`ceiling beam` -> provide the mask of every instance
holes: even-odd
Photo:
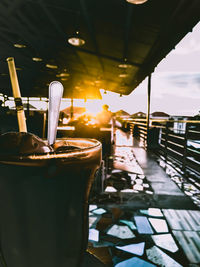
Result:
[[[125,63],[124,62],[121,58],[117,58],[110,55],[107,55],[99,53],[89,50],[88,50],[84,48],[79,47],[79,49],[77,46],[77,51],[84,52],[88,54],[89,54],[99,57],[104,58],[109,60],[114,61],[118,63],[123,63],[121,62]],[[136,67],[140,67],[143,65],[129,60],[127,60],[126,63]]]
[[[87,26],[91,39],[92,40],[96,55],[97,55],[102,71],[103,74],[104,72],[104,65],[102,61],[99,53],[99,49],[95,35],[95,31],[93,27],[90,19],[89,16],[88,10],[86,5],[85,0],[80,0],[81,9],[85,20],[87,25]]]
[[[26,25],[30,28],[30,30],[34,32],[34,39],[35,39],[39,40],[40,44],[40,46],[42,45],[43,50],[46,51],[45,46],[45,44],[43,40],[44,38],[40,32],[40,31],[36,25],[36,21],[37,19],[33,13],[33,9],[30,6],[30,5],[25,4],[26,8],[26,9],[28,12],[28,14],[24,14],[23,15],[22,10],[19,9],[16,13],[18,13],[20,17],[20,18],[24,23]],[[34,20],[35,17],[35,22]]]
[[[18,18],[15,16],[11,16],[6,13],[6,10],[4,10],[4,13],[1,13],[0,20],[1,21],[6,22],[6,25],[4,22],[5,27],[5,31],[7,31],[16,36],[16,39],[12,41],[14,42],[14,43],[20,40],[23,41],[24,41],[31,47],[36,47],[38,46],[38,42],[34,40],[36,39],[34,37],[27,29],[26,24],[20,22]],[[18,15],[19,17],[21,16],[19,15]],[[30,37],[33,36],[33,38]]]
[[[22,4],[23,0],[13,0],[15,1],[12,0],[10,4],[9,3],[7,9],[7,13],[10,17],[14,11],[19,8],[20,5]]]
[[[133,9],[133,5],[127,5],[127,11],[125,27],[124,42],[123,59],[127,59],[128,55],[128,50],[129,40],[130,32],[132,24],[132,19]]]
[[[45,4],[46,7],[55,9],[68,12],[69,13],[75,14],[76,12],[75,10],[68,8],[67,8],[64,6],[59,6],[57,1],[54,1],[54,4],[47,2]],[[35,0],[26,0],[26,2],[30,2],[36,4],[40,4]],[[77,13],[78,15],[78,12]]]

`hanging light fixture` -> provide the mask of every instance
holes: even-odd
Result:
[[[131,68],[133,66],[131,65],[126,63],[122,63],[117,66],[120,68]]]
[[[125,57],[124,60],[117,66],[120,68],[125,69],[133,67],[132,66],[132,65],[127,63],[127,59]]]
[[[126,71],[126,68],[123,68],[123,70],[119,75],[120,78],[127,78],[129,76]]]
[[[80,37],[79,31],[76,31],[75,35],[71,37],[68,39],[68,43],[72,45],[77,47],[82,46],[85,44],[85,40]]]
[[[80,12],[76,12],[75,16],[74,17],[74,24],[75,34],[72,36],[68,38],[68,43],[74,46],[79,47],[84,45],[85,44],[85,40],[80,36],[80,31],[79,33],[80,27]]]
[[[125,0],[128,2],[132,4],[142,4],[148,1],[149,0]]]

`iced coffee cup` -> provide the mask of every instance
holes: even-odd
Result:
[[[88,230],[88,198],[90,190],[96,170],[99,168],[101,159],[101,145],[98,141],[91,139],[66,139],[57,141],[54,146],[54,151],[49,150],[43,143],[43,150],[34,151],[34,153],[20,150],[21,142],[12,152],[12,146],[6,150],[6,145],[0,142],[5,149],[0,149],[0,239],[1,245],[0,249],[2,266],[15,267],[74,267],[80,266],[83,259],[83,255],[87,248]],[[32,141],[31,146],[36,147],[37,145]]]

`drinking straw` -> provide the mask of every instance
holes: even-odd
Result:
[[[7,59],[9,71],[12,87],[13,94],[15,103],[15,105],[17,112],[17,116],[18,122],[19,132],[27,132],[26,120],[24,111],[23,106],[20,90],[17,76],[14,59],[13,57],[12,57],[7,58]]]
[[[48,143],[49,145],[53,145],[55,142],[56,138],[57,130],[59,115],[61,99],[63,94],[63,86],[60,82],[56,81],[54,81],[50,83],[49,88],[49,100],[48,119],[48,132],[47,137]]]

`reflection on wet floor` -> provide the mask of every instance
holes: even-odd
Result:
[[[129,173],[125,171],[119,170],[115,171],[114,171],[107,175],[107,179],[105,181],[105,192],[110,193],[118,192],[119,193],[133,193],[138,194],[136,193],[142,192],[148,194],[153,194],[153,190],[150,184],[145,177],[137,174]]]
[[[199,178],[196,174],[191,172],[192,171],[188,171],[187,176],[187,181],[185,178],[181,169],[179,169],[179,167],[168,162],[166,162],[162,159],[158,159],[158,162],[160,166],[164,169],[171,179],[171,180],[175,182],[181,190],[193,200],[194,204],[198,206],[200,209],[200,182],[198,182]],[[172,167],[174,166],[175,168]],[[176,167],[176,171],[175,169]]]
[[[116,129],[115,132],[115,145],[118,146],[124,146],[124,147],[128,146],[132,146],[133,144],[133,137],[131,133],[132,132],[125,133],[120,130],[121,129]]]
[[[115,146],[113,150],[113,165],[104,182],[104,192],[91,199],[89,209],[89,228],[90,226],[88,251],[92,253],[98,258],[107,266],[127,267],[138,266],[192,266],[190,267],[200,266],[200,212],[190,199],[188,195],[184,194],[176,184],[165,173],[165,177],[158,176],[159,189],[156,183],[158,181],[154,179],[154,175],[148,171],[148,166],[144,172],[135,154],[132,146],[123,146]],[[163,194],[164,190],[160,188],[170,185],[165,191],[172,189],[172,196],[169,191],[167,195]],[[125,134],[123,134],[122,143],[125,143]],[[161,167],[156,163],[158,167],[153,166],[154,170]]]

